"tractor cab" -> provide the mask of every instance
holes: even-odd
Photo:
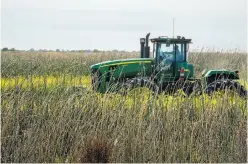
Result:
[[[153,56],[156,60],[156,64],[158,65],[166,63],[185,62],[187,62],[187,58],[189,43],[191,43],[191,39],[186,39],[183,37],[178,36],[177,38],[160,37],[158,38],[151,39],[151,41],[153,44]]]
[[[154,59],[154,66],[157,77],[161,81],[167,82],[174,81],[180,78],[189,78],[193,77],[194,72],[193,65],[188,63],[187,60],[189,45],[191,43],[191,39],[187,39],[184,37],[177,36],[177,38],[170,38],[163,36],[159,37],[150,39],[150,40],[153,44],[153,55],[151,55]],[[142,38],[140,39],[141,49],[141,58],[149,58],[150,56],[150,48],[148,44],[149,38],[150,33],[147,33],[146,38]]]
[[[158,73],[158,78],[162,81],[168,82],[170,81],[174,81],[177,79],[188,78],[192,77],[194,72],[193,65],[188,63],[187,60],[189,45],[191,43],[191,39],[186,39],[183,37],[178,36],[177,38],[160,37],[151,39],[151,41],[153,44],[153,56],[156,70]]]

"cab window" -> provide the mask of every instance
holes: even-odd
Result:
[[[160,60],[163,60],[167,62],[173,62],[174,60],[174,50],[173,52],[174,47],[173,44],[169,44],[169,45],[165,43],[158,43],[157,52],[158,54],[158,58],[159,56]]]
[[[185,61],[185,54],[184,56],[185,52],[184,44],[175,44],[176,61],[178,62],[182,62]]]

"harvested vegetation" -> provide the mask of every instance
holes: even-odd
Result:
[[[139,57],[134,53],[94,53],[88,54],[55,52],[51,53],[29,52],[2,52],[1,105],[1,121],[2,127],[1,138],[1,162],[107,162],[246,162],[247,158],[247,101],[233,93],[217,93],[211,97],[207,95],[186,97],[180,94],[176,96],[160,95],[154,95],[145,88],[137,88],[126,95],[114,94],[107,94],[101,95],[90,90],[90,74],[89,69],[90,65],[103,61],[124,58]],[[246,76],[247,71],[246,54],[236,53],[202,53],[191,53],[189,61],[195,65],[198,74],[205,68],[214,68],[239,69],[243,84],[247,87]]]

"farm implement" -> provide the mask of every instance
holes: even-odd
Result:
[[[160,93],[164,92],[168,94],[174,94],[181,90],[187,95],[196,94],[201,94],[205,93],[210,94],[219,91],[231,90],[243,97],[247,97],[247,90],[237,81],[239,78],[239,72],[237,71],[223,69],[219,70],[204,70],[201,77],[195,77],[194,68],[193,64],[188,63],[189,44],[191,43],[191,39],[187,39],[184,37],[177,36],[176,38],[170,38],[162,36],[157,38],[152,38],[150,40],[153,45],[153,51],[151,55],[150,53],[149,40],[150,33],[148,33],[145,38],[140,38],[140,58],[135,58],[129,59],[108,61],[95,64],[91,66],[92,89],[101,93],[127,91],[139,87],[147,87],[156,93]]]

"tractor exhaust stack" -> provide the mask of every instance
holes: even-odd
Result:
[[[144,58],[149,58],[150,57],[150,53],[149,40],[150,33],[149,32],[146,36],[146,42],[144,50]]]
[[[140,38],[140,46],[141,44],[140,51],[140,57],[143,58],[144,58],[144,48],[145,42],[145,38]]]
[[[146,38],[140,38],[140,46],[141,44],[140,53],[140,57],[143,58],[149,58],[150,56],[149,52],[150,54],[149,39],[150,34],[149,32],[146,36]]]

